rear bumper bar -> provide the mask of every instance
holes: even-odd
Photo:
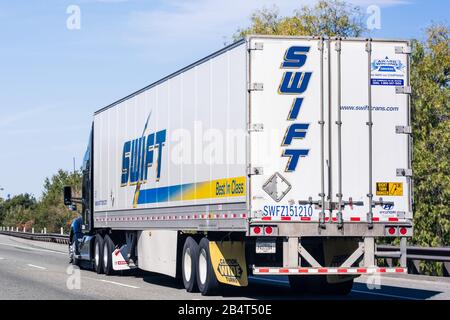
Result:
[[[407,274],[407,268],[387,268],[379,267],[367,268],[363,267],[341,268],[329,268],[325,267],[317,268],[287,268],[265,267],[253,267],[253,275],[352,275],[375,274]]]

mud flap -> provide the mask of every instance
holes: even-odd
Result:
[[[323,239],[323,250],[324,260],[325,266],[334,267],[339,267],[358,247],[358,240],[350,239]],[[360,276],[349,276],[327,275],[327,283],[338,283],[347,281]]]
[[[248,285],[247,270],[245,255],[245,246],[243,242],[216,242],[210,241],[210,253],[211,261],[217,280],[221,283],[235,286],[244,287]]]
[[[113,270],[118,271],[125,270],[129,270],[131,269],[127,262],[124,258],[121,251],[118,249],[116,249],[112,254],[112,260]]]

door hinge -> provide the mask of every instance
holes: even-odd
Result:
[[[249,124],[248,129],[249,132],[262,132],[264,129],[264,125],[261,123],[257,123],[253,124]]]
[[[264,43],[262,42],[255,42],[251,44],[250,45],[249,50],[263,50],[264,48]]]
[[[412,127],[410,126],[396,126],[396,133],[399,134],[412,134]]]
[[[335,50],[338,52],[342,51],[341,50],[341,40],[337,40],[335,44]]]
[[[249,176],[254,175],[262,175],[263,173],[263,168],[261,167],[248,167],[247,173]]]
[[[413,172],[412,169],[403,169],[401,168],[396,170],[396,176],[399,177],[411,177],[413,176]]]
[[[400,87],[396,87],[396,94],[411,94],[412,92],[412,88],[409,86],[402,86]]]
[[[396,46],[395,49],[395,53],[398,54],[411,54],[412,52],[412,48],[409,46],[403,47],[405,46]]]
[[[324,47],[324,43],[323,39],[319,41],[318,44],[318,50],[321,51],[322,51]]]
[[[249,83],[248,87],[248,91],[262,91],[264,90],[264,86],[263,83]]]

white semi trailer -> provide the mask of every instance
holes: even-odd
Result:
[[[136,268],[181,278],[187,291],[199,290],[204,295],[217,293],[222,285],[247,286],[249,276],[288,275],[292,289],[345,294],[351,290],[353,279],[361,274],[406,273],[406,240],[413,233],[409,57],[410,45],[407,41],[336,38],[249,36],[96,112],[83,167],[82,199],[72,199],[70,187],[64,189],[66,205],[82,203],[82,217],[74,222],[71,229],[70,257],[73,263],[90,265],[99,273],[111,274],[115,271]],[[399,259],[399,267],[377,267],[376,238],[397,236],[401,241],[400,251],[390,254]]]

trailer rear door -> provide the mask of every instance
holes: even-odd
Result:
[[[339,222],[340,215],[344,222],[376,221],[395,221],[411,217],[410,190],[410,165],[408,47],[407,42],[392,42],[353,40],[325,40],[310,38],[266,38],[254,37],[249,40],[250,140],[250,195],[252,216],[266,220]]]

